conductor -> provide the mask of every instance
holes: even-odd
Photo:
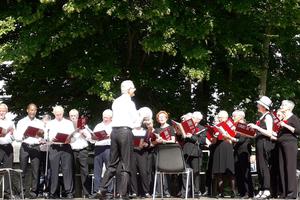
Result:
[[[130,171],[131,155],[133,151],[133,146],[132,142],[133,138],[132,130],[138,123],[138,113],[135,104],[130,98],[134,96],[135,88],[133,82],[130,80],[126,80],[121,83],[121,91],[122,95],[116,99],[114,101],[112,105],[113,116],[112,121],[112,125],[110,155],[110,163],[105,173],[100,186],[100,190],[98,191],[98,195],[100,199],[104,199],[109,197],[108,190],[109,185],[111,180],[116,173],[117,167],[120,162],[122,168],[120,174],[120,184],[118,187],[119,189],[120,199],[128,199],[128,195],[127,190],[130,179]]]

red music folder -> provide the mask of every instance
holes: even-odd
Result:
[[[36,137],[36,136],[38,133],[40,129],[35,127],[29,126],[28,126],[24,133],[24,136],[29,137]]]
[[[134,147],[139,147],[141,142],[143,142],[145,137],[146,137],[147,131],[144,129],[133,129],[132,132],[134,137],[133,138],[133,143]]]
[[[176,133],[180,133],[179,134],[183,135],[183,137],[185,137],[187,133],[195,134],[196,132],[196,128],[195,124],[192,119],[187,119],[189,120],[186,120],[180,123],[173,120],[171,120],[173,126],[176,131]]]
[[[277,133],[278,133],[281,128],[280,121],[281,121],[277,116],[276,112],[273,112],[271,115],[273,119],[273,131]]]
[[[243,123],[237,123],[236,126],[236,132],[237,132],[244,136],[252,138],[255,137],[256,131],[247,125],[248,124]]]
[[[133,143],[134,148],[135,147],[139,147],[142,142],[144,142],[144,138],[140,138],[136,137],[138,138],[134,138]]]
[[[64,143],[66,142],[66,140],[69,136],[69,134],[61,133],[57,133],[55,137],[55,142]]]
[[[171,136],[172,136],[170,128],[168,128],[170,127],[166,128],[161,131],[160,130],[159,136],[160,134],[161,138],[168,141],[171,140]]]
[[[208,125],[206,126],[207,130],[206,136],[209,141],[212,141],[213,138],[217,138],[219,140],[223,140],[223,136],[215,126],[210,126]]]
[[[98,141],[104,140],[109,138],[109,136],[105,130],[101,130],[101,131],[94,132],[94,134],[97,138],[97,142]]]
[[[235,137],[236,136],[235,127],[233,120],[230,118],[228,118],[228,120],[224,122],[219,123],[217,126],[221,128],[232,137]],[[222,134],[224,134],[223,132]]]
[[[85,117],[80,117],[82,118],[78,118],[77,123],[77,128],[80,129],[84,129],[84,128],[87,123],[87,118]]]

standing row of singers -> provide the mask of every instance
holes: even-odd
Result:
[[[97,197],[91,193],[91,183],[89,178],[88,159],[88,149],[89,143],[94,144],[94,182],[93,193],[101,197],[105,196],[111,193],[113,189],[112,178],[117,175],[117,191],[123,199],[127,199],[129,193],[134,197],[138,195],[149,197],[153,188],[153,173],[155,169],[156,146],[177,142],[182,145],[186,165],[193,169],[196,194],[200,194],[200,172],[202,161],[202,148],[209,146],[210,156],[206,176],[208,192],[212,195],[220,197],[224,196],[224,180],[229,179],[233,198],[237,193],[245,199],[254,195],[250,171],[251,139],[255,140],[257,170],[260,188],[254,198],[261,199],[268,199],[271,195],[294,199],[297,195],[296,183],[297,147],[297,136],[300,132],[300,123],[298,117],[293,114],[294,102],[287,100],[283,101],[275,117],[271,110],[272,101],[268,97],[264,96],[257,101],[257,108],[261,116],[256,124],[250,123],[246,125],[256,132],[251,136],[235,131],[237,123],[246,124],[244,112],[239,110],[232,113],[233,126],[228,127],[237,134],[232,135],[230,130],[217,125],[229,122],[229,114],[225,111],[220,111],[215,118],[214,126],[204,126],[200,125],[203,115],[197,111],[190,115],[183,115],[183,122],[192,121],[193,126],[190,132],[185,130],[177,123],[169,124],[169,114],[165,111],[161,111],[156,114],[156,120],[160,126],[154,128],[151,110],[143,108],[138,111],[131,99],[135,91],[135,87],[131,81],[124,81],[121,85],[122,95],[114,101],[112,109],[103,111],[103,121],[96,126],[92,132],[86,125],[78,124],[79,112],[73,108],[69,113],[70,120],[64,118],[64,108],[56,105],[53,109],[54,119],[50,120],[47,115],[43,120],[36,119],[37,107],[34,103],[27,106],[27,116],[20,120],[15,128],[14,123],[4,117],[9,109],[4,103],[0,104],[0,158],[3,168],[11,168],[13,163],[13,148],[11,144],[13,140],[21,142],[20,155],[20,165],[25,183],[31,178],[31,185],[25,185],[25,194],[31,198],[36,198],[43,188],[39,187],[40,176],[42,172],[51,180],[47,186],[50,198],[58,198],[57,192],[60,172],[62,172],[64,189],[66,198],[74,198],[74,170],[76,166],[80,168],[82,190],[84,196]],[[173,177],[165,176],[163,196],[170,197],[169,180]],[[281,183],[272,187],[270,178],[275,178]],[[183,184],[178,194],[185,194],[185,190],[191,190]],[[32,169],[30,177],[26,177],[29,160]],[[104,163],[107,169],[102,180],[102,170]],[[40,171],[42,162],[45,166],[44,171]],[[8,184],[5,184],[5,192],[8,192]],[[185,176],[179,182],[185,183]],[[137,173],[141,176],[138,180]]]

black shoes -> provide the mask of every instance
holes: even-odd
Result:
[[[129,198],[132,199],[137,198],[137,194],[135,193],[131,193],[133,194],[129,195]]]
[[[97,193],[96,192],[90,195],[89,196],[88,198],[91,199],[96,199],[97,197]]]
[[[246,192],[244,195],[240,196],[240,199],[247,199],[251,198]]]
[[[237,195],[236,194],[234,191],[231,191],[230,196],[232,198],[236,198]]]
[[[73,194],[69,193],[68,195],[67,193],[66,199],[73,199],[74,198]]]
[[[225,197],[223,193],[220,193],[216,195],[215,198],[218,198],[216,199],[220,198],[224,198]]]
[[[47,199],[57,199],[58,197],[56,195],[50,194]]]
[[[148,193],[147,193],[143,196],[146,198],[152,198],[152,196]]]
[[[32,199],[36,199],[37,198],[37,194],[34,192],[30,192],[26,194],[25,197],[26,198]]]
[[[126,195],[121,195],[117,198],[115,199],[119,200],[129,200],[130,198]]]

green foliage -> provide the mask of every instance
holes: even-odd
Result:
[[[63,104],[68,109],[75,107],[92,116],[93,120],[98,120],[102,110],[110,106],[112,100],[119,95],[120,82],[125,79],[132,79],[137,87],[136,101],[139,106],[150,106],[155,112],[161,109],[167,110],[175,118],[186,112],[198,110],[208,113],[208,105],[215,104],[221,109],[226,109],[231,112],[235,107],[247,109],[248,119],[254,120],[256,111],[255,101],[258,97],[260,82],[267,81],[267,93],[277,104],[284,98],[292,98],[297,104],[300,100],[299,73],[299,4],[298,0],[282,1],[274,0],[260,1],[256,0],[244,1],[220,0],[215,1],[147,0],[118,1],[114,0],[72,0],[66,1],[48,0],[38,1],[6,1],[0,3],[0,62],[12,60],[13,66],[1,68],[0,79],[6,80],[6,86],[2,93],[12,94],[12,98],[7,103],[14,112],[21,114],[28,103],[33,101],[40,105],[41,111],[49,111],[54,104]],[[266,62],[268,67],[268,78],[264,81],[261,76],[266,66]],[[211,96],[217,91],[220,99],[217,101]]]

